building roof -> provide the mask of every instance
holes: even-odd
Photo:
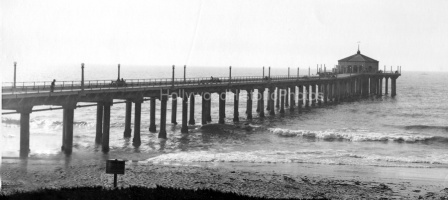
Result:
[[[362,54],[361,54],[359,50],[356,52],[358,53],[353,55],[340,60],[338,61],[341,62],[378,62],[377,60],[373,59]]]

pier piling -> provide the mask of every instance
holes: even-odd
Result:
[[[284,114],[285,112],[284,107],[285,109],[285,96],[286,90],[284,89],[280,89],[279,87],[280,99],[281,99],[280,106],[280,114]]]
[[[259,106],[260,110],[259,108],[259,116],[260,118],[264,118],[265,117],[264,108],[264,88],[259,88],[258,91],[259,98],[258,98]]]
[[[274,100],[275,92],[275,87],[272,87],[268,89],[268,93],[267,102],[268,106],[272,109],[269,110],[269,115],[271,116],[275,116]],[[277,91],[280,91],[279,87],[278,89],[277,87]],[[277,99],[281,98],[279,97],[281,96],[277,96]]]
[[[304,98],[303,91],[303,87],[304,86],[300,85],[297,87],[299,88],[298,99],[297,108],[298,106],[298,112],[301,113],[302,113],[303,99]]]
[[[135,100],[135,106],[134,123],[134,130],[133,145],[135,146],[139,146],[141,143],[140,131],[141,119],[141,105],[143,101],[143,99],[138,99],[140,100]]]
[[[173,93],[172,96],[172,101],[171,118],[171,123],[173,124],[177,124],[177,99],[178,95],[175,93]]]
[[[21,158],[25,158],[28,157],[30,149],[29,147],[30,139],[30,114],[32,110],[32,108],[26,108],[28,109],[23,109],[17,112],[20,112],[20,153],[19,153]]]
[[[224,124],[225,122],[225,105],[226,95],[226,91],[224,91],[219,93],[219,119],[218,123],[220,124]]]
[[[66,154],[70,154],[72,153],[73,143],[73,133],[74,115],[74,111],[75,107],[73,106],[63,106],[64,112],[63,112],[65,116],[64,115],[65,121],[66,122],[63,126],[65,134],[64,147],[64,153]]]
[[[125,124],[124,137],[131,137],[131,131],[132,133],[131,124],[132,104],[132,101],[128,100],[126,102],[125,120]],[[98,119],[98,116],[97,117]]]
[[[239,91],[240,90],[236,89],[234,91],[234,115],[233,122],[239,122]]]
[[[207,123],[207,108],[206,103],[207,103],[205,95],[205,92],[201,94],[201,101],[202,99],[201,106],[202,110],[201,111],[201,121],[202,125],[208,124]]]
[[[103,117],[103,103],[101,102],[97,102],[97,108],[96,125],[96,130],[95,143],[97,144],[101,144],[102,139]],[[64,121],[63,123],[65,123]],[[125,132],[126,134],[126,131]]]
[[[388,79],[390,78],[386,77],[385,78],[385,94],[388,94]]]
[[[149,132],[155,133],[156,131],[156,126],[155,121],[156,123],[156,99],[155,97],[151,97],[150,102],[150,121]]]
[[[247,119],[250,120],[252,119],[252,102],[253,104],[252,97],[252,90],[250,89],[251,90],[247,90],[247,109],[246,113],[247,115]]]
[[[188,112],[188,95],[184,92],[183,91],[182,100],[182,124],[181,133],[188,133],[188,127],[187,123],[188,119],[187,120]]]
[[[295,87],[291,87],[290,90],[291,90],[289,96],[288,94],[287,98],[290,98],[290,105],[289,109],[291,113],[292,112],[294,111],[295,98],[293,97],[295,97],[295,93],[296,87],[294,86]]]
[[[194,113],[195,111],[195,94],[193,93],[191,93],[190,98],[190,112],[189,123],[190,125],[194,125],[195,123]]]
[[[167,139],[166,128],[166,121],[167,103],[168,97],[166,95],[162,95],[160,98],[161,103],[161,107],[160,112],[161,110],[160,124],[160,128],[158,136],[158,138]]]
[[[110,110],[112,103],[110,102],[105,102],[104,105],[103,121],[103,125],[102,144],[102,151],[104,152],[108,152],[109,150],[109,143],[110,125]]]

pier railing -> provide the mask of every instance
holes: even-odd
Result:
[[[224,77],[215,77],[181,78],[139,79],[127,79],[122,82],[117,82],[117,80],[88,80],[84,81],[84,88],[81,81],[56,81],[52,92],[76,91],[85,90],[105,90],[109,89],[142,88],[160,87],[197,85],[201,85],[205,86],[210,85],[220,85],[246,83],[261,83],[289,81],[294,80],[301,81],[305,80],[328,79],[336,79],[339,77],[299,76],[295,76],[282,75],[278,76],[271,76],[270,78],[259,76],[246,76]],[[2,82],[2,94],[29,93],[47,93],[51,91],[51,81],[36,81],[34,82],[16,82],[15,87],[13,82]],[[382,73],[382,75],[392,74],[394,73]],[[345,77],[355,75],[357,74],[348,75],[347,73]]]

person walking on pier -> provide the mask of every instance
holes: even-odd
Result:
[[[55,81],[57,80],[54,79],[51,84],[50,88],[50,92],[54,92],[55,85]]]

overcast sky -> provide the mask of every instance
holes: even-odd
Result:
[[[361,48],[361,53],[380,61],[380,66],[402,66],[403,70],[416,70],[447,71],[446,62],[448,55],[448,1],[417,1],[413,0],[399,1],[318,1],[240,0],[130,1],[120,1],[106,0],[102,1],[80,0],[73,1],[53,0],[26,1],[16,0],[1,0],[1,56],[0,63],[3,71],[17,61],[21,67],[52,66],[78,65],[83,62],[93,64],[159,65],[218,66],[236,66],[259,67],[263,66],[282,67],[305,67],[320,64],[334,66],[338,60],[356,53],[359,40]]]

